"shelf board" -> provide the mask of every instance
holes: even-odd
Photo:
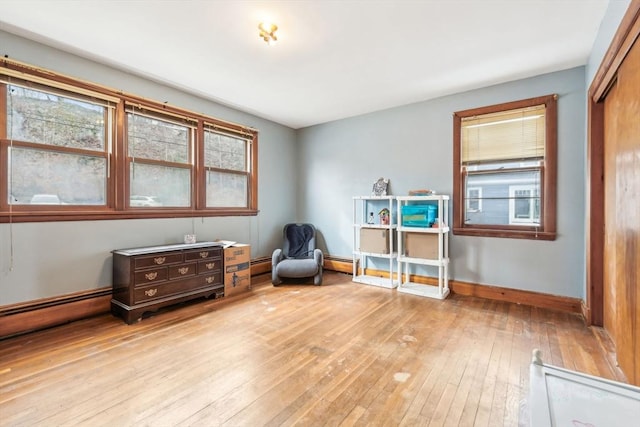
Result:
[[[396,259],[397,257],[397,252],[394,252],[390,254],[373,253],[365,252],[355,251],[352,253],[356,256],[365,256],[381,258],[392,259]]]
[[[446,298],[449,294],[449,288],[443,288],[442,293],[440,295],[439,287],[425,284],[421,284],[412,282],[406,282],[399,285],[397,289],[399,293],[400,292],[405,293],[442,300]]]
[[[449,258],[443,258],[442,260],[434,259],[413,258],[404,256],[400,255],[402,256],[398,256],[398,261],[402,263],[418,264],[422,265],[426,265],[438,267],[443,267],[449,263]]]
[[[397,224],[390,224],[386,225],[376,224],[371,224],[360,223],[356,224],[353,224],[354,227],[358,228],[362,228],[383,229],[390,229],[394,230],[398,227]]]
[[[448,195],[430,194],[432,195],[412,196],[399,196],[398,195],[397,200],[402,201],[427,201],[450,200],[450,196]]]
[[[376,196],[370,195],[372,196],[354,196],[353,199],[356,200],[387,200],[396,199],[396,196],[389,195],[385,196]]]
[[[423,233],[442,234],[446,233],[450,231],[448,226],[442,227],[416,227],[402,226],[398,226],[397,229],[402,232],[410,232]]]
[[[375,276],[363,275],[359,275],[353,277],[352,281],[364,284],[386,288],[390,289],[397,288],[398,284],[397,280],[393,280],[388,278]]]

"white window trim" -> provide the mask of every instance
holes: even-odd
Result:
[[[515,195],[516,191],[529,191],[530,194],[536,194],[537,185],[509,185],[509,225],[525,225],[538,226],[540,225],[539,220],[535,222],[533,218],[534,212],[534,200],[532,199],[529,200],[529,214],[528,218],[517,218],[515,215]]]
[[[478,212],[482,212],[482,187],[467,187],[466,202],[467,204],[466,209],[467,207],[467,212],[477,213]],[[471,200],[470,201],[471,195],[469,194],[473,191],[477,191],[477,200],[474,201],[477,202],[478,209],[472,209],[470,208]]]

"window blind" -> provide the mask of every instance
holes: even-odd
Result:
[[[119,98],[102,93],[64,83],[59,81],[51,80],[10,69],[0,67],[0,83],[15,85],[36,89],[36,90],[54,92],[53,88],[61,91],[56,94],[71,98],[77,98],[78,94],[91,98],[94,103],[106,106],[112,108],[119,102]]]
[[[96,93],[86,90],[80,90],[70,91],[65,89],[63,85],[56,83],[56,86],[49,86],[27,80],[20,80],[0,77],[0,84],[5,84],[9,87],[19,87],[40,92],[78,101],[89,103],[112,109],[116,108],[117,101],[114,102],[110,99],[105,98],[101,93],[100,96],[96,96]],[[79,95],[84,95],[84,97]]]
[[[246,131],[241,129],[237,129],[220,125],[219,124],[205,123],[205,130],[211,132],[216,133],[230,137],[247,141],[252,142],[255,134],[250,131]]]
[[[197,119],[167,111],[163,111],[162,109],[157,109],[147,105],[142,105],[125,101],[125,111],[136,116],[143,116],[152,119],[154,119],[169,123],[172,123],[177,125],[195,129],[197,126]]]
[[[471,117],[461,118],[461,163],[466,164],[483,163],[499,161],[542,158],[545,154],[545,105],[517,109]]]

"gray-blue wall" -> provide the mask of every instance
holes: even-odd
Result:
[[[551,242],[515,239],[450,236],[451,279],[582,298],[585,276],[584,254],[585,200],[584,196],[585,154],[585,84],[584,67],[572,69],[490,87],[298,130],[300,180],[298,192],[299,212],[304,219],[314,223],[323,236],[327,252],[335,256],[352,257],[352,196],[369,194],[373,182],[379,177],[389,178],[392,195],[407,195],[410,189],[429,188],[443,194],[451,194],[453,182],[453,131],[452,114],[456,111],[555,93],[559,95],[558,104],[558,154],[557,239]]]
[[[453,174],[452,167],[452,115],[454,111],[552,93],[559,94],[558,155],[558,238],[554,242],[459,236],[451,235],[451,278],[459,280],[582,298],[586,296],[585,279],[586,245],[585,233],[586,149],[586,93],[631,0],[611,0],[599,30],[586,66],[468,92],[298,130],[300,182],[298,188],[298,210],[302,219],[316,223],[328,252],[332,255],[350,257],[352,249],[352,196],[368,194],[374,180],[381,176],[391,178],[391,194],[402,195],[415,188],[430,188],[442,193],[451,194]]]

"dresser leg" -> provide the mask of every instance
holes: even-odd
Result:
[[[111,306],[111,314],[116,317],[123,319],[126,323],[130,325],[138,322],[141,320],[143,312],[139,310],[129,310],[122,306],[118,303],[112,301]]]
[[[126,313],[124,321],[129,325],[140,322],[142,318],[142,313],[135,311],[130,311]]]

